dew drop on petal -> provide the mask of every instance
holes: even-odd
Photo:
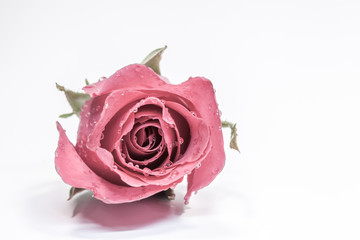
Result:
[[[184,143],[184,139],[180,137],[179,139],[179,143],[182,144]]]
[[[139,168],[139,164],[138,166],[136,163],[135,168]]]
[[[199,162],[196,166],[197,169],[201,167],[201,162]]]
[[[177,171],[173,171],[170,176],[170,178],[175,178],[178,174],[178,172]]]
[[[100,140],[103,140],[104,138],[104,133],[101,133]]]
[[[132,167],[133,166],[135,165],[131,162],[128,162],[128,165]]]
[[[138,108],[134,108],[133,112],[135,112],[135,114],[138,110]]]
[[[145,167],[143,170],[144,177],[145,176],[149,176],[149,173],[152,171],[150,169]]]
[[[105,103],[104,107],[106,110],[109,106],[109,104],[107,103]]]

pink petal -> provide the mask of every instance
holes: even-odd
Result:
[[[58,145],[56,152],[55,163],[58,174],[62,177],[63,181],[75,187],[88,189],[94,192],[94,197],[106,203],[119,203],[130,202],[142,199],[169,188],[181,182],[182,178],[171,184],[164,186],[158,186],[154,185],[152,186],[134,187],[120,186],[109,182],[100,177],[96,174],[85,164],[77,153],[74,147],[68,139],[63,129],[59,123],[57,123],[57,127],[60,134]]]
[[[87,86],[82,89],[92,96],[97,96],[101,95],[120,89],[141,89],[158,88],[167,83],[160,76],[156,74],[153,70],[146,66],[141,64],[133,64],[125,67],[119,70],[114,74],[107,79]]]

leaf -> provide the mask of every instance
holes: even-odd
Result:
[[[160,71],[159,62],[160,62],[163,51],[167,48],[166,44],[163,48],[160,48],[156,49],[147,55],[143,61],[140,63],[149,67],[155,72],[160,75],[161,75]]]
[[[87,78],[85,78],[85,84],[88,85],[90,84]]]
[[[237,144],[237,135],[238,137],[237,131],[236,124],[226,121],[222,121],[222,127],[225,128],[230,128],[231,130],[230,144],[230,148],[238,151],[239,153],[240,151]]]
[[[75,112],[70,112],[72,113],[63,114],[58,117],[62,118],[67,118],[73,115],[74,113]]]
[[[76,114],[79,118],[81,110],[81,109],[85,102],[90,99],[90,95],[83,93],[76,92],[66,89],[62,86],[56,83],[56,86],[59,90],[64,92],[67,99],[69,103],[73,110],[73,114]],[[68,114],[67,114],[60,115],[64,117],[69,117]]]
[[[81,192],[85,190],[85,189],[73,187],[71,187],[69,192],[69,196],[67,200],[68,200],[68,201],[72,199],[75,194],[76,196],[76,194]]]

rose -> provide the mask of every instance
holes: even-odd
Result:
[[[173,85],[145,65],[133,64],[118,70],[115,74],[96,83],[82,88],[92,97],[82,106],[76,146],[72,146],[59,122],[57,126],[60,134],[55,160],[56,170],[65,182],[74,187],[88,189],[94,192],[94,197],[106,203],[116,203],[129,202],[145,198],[159,192],[175,187],[187,175],[188,189],[185,199],[186,204],[192,193],[210,184],[224,166],[225,158],[220,116],[216,101],[213,87],[210,81],[202,77],[191,78],[179,85]]]

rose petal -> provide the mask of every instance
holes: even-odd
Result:
[[[60,134],[58,145],[56,152],[55,163],[57,171],[64,181],[74,187],[88,189],[94,192],[94,197],[106,203],[120,203],[136,201],[150,196],[156,193],[172,187],[182,181],[182,178],[172,184],[161,186],[154,185],[150,186],[136,187],[118,186],[107,181],[95,174],[83,161],[77,153],[74,147],[68,139],[63,129],[59,123],[57,123],[57,127]]]
[[[133,64],[125,67],[119,70],[114,74],[107,79],[84,87],[83,90],[87,93],[92,97],[97,96],[111,92],[115,90],[122,89],[158,88],[167,83],[150,68],[144,65],[140,64]]]

